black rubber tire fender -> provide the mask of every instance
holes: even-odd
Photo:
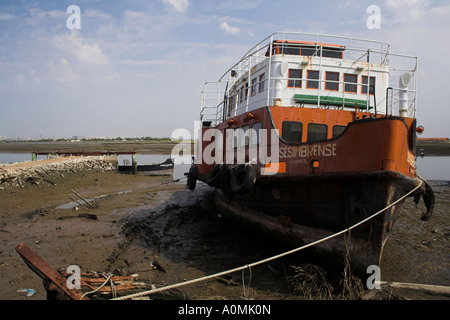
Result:
[[[225,195],[230,196],[232,195],[231,186],[231,171],[226,165],[225,167],[222,171],[221,175],[220,188]]]
[[[198,168],[195,166],[191,166],[191,167],[188,174],[187,181],[187,185],[189,190],[195,190],[197,178],[198,176]]]
[[[216,165],[208,174],[205,181],[208,185],[212,187],[216,187],[218,186],[220,182],[221,172],[221,165]]]
[[[254,185],[256,181],[256,171],[252,166],[248,164],[244,165],[242,164],[237,167],[232,173],[231,178],[231,188],[232,192],[236,193],[243,194],[247,193]]]

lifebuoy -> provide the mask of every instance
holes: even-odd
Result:
[[[205,181],[208,185],[212,187],[216,187],[218,186],[220,182],[221,172],[221,165],[216,165],[208,174]]]
[[[231,191],[235,193],[244,194],[248,192],[254,185],[256,181],[256,170],[249,164],[242,164],[232,171],[231,178]]]
[[[198,176],[198,168],[195,166],[191,166],[187,178],[187,185],[189,190],[195,190],[197,178]]]

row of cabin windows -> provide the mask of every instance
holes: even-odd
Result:
[[[239,146],[244,147],[251,145],[253,146],[261,144],[262,140],[261,129],[262,131],[262,122],[258,122],[251,125],[246,125],[240,128],[234,129],[233,134],[232,145],[235,149]],[[303,123],[295,121],[284,121],[282,124],[282,139],[288,142],[295,143],[299,143],[302,141],[303,129]],[[324,124],[308,123],[307,142],[310,143],[324,141],[328,139],[328,125]],[[332,139],[338,136],[345,130],[346,126],[342,125],[334,125],[332,129]]]
[[[331,58],[343,59],[343,52],[342,48],[334,48],[317,46],[305,45],[301,46],[293,44],[283,44],[281,45],[277,44],[273,44],[272,55],[279,54],[295,55],[308,56],[320,56],[324,57]]]
[[[262,128],[262,122],[252,123],[252,126],[248,125],[243,126],[239,128],[234,129],[233,133],[232,146],[233,148],[237,148],[238,146],[245,147],[251,145],[255,146],[261,144],[262,140],[262,136],[261,132]]]
[[[303,123],[294,121],[284,121],[282,124],[282,139],[287,142],[298,143],[302,141],[303,131]],[[324,141],[328,139],[328,125],[325,124],[309,123],[307,129],[307,142],[310,143]],[[334,125],[332,129],[332,138],[336,137],[342,133],[345,130],[346,126],[340,125]]]
[[[261,92],[265,90],[265,73],[262,74],[258,76],[260,77],[256,77],[251,80],[251,87],[250,91],[251,97],[255,95],[259,92]],[[241,103],[247,100],[248,96],[248,82],[247,82],[237,91],[236,95],[239,102],[240,103]],[[230,97],[230,105],[233,105],[234,100],[235,101],[233,97]]]
[[[306,70],[306,78],[303,77],[303,69],[289,69],[288,78],[288,88],[302,88],[302,80],[306,79],[306,88],[311,89],[319,89],[319,71],[313,70]],[[375,85],[375,77],[370,77],[370,82],[368,84],[369,76],[361,76],[361,83],[358,83],[358,75],[344,73],[343,78],[343,88],[345,92],[352,93],[358,93],[358,87],[361,87],[360,92],[363,94],[367,94],[369,84],[370,86],[370,94],[373,94],[373,88]],[[339,91],[340,72],[335,72],[327,71],[325,74],[325,83],[324,90]]]

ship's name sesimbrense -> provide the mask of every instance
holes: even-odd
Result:
[[[280,147],[279,152],[279,158],[282,159],[286,158],[307,157],[323,156],[327,157],[332,156],[336,156],[336,143],[329,143],[327,144],[322,144],[306,145],[298,146]]]

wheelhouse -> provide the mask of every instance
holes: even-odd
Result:
[[[205,84],[205,89],[202,93],[201,120],[215,126],[226,122],[230,128],[237,128],[235,118],[262,108],[269,108],[274,128],[278,130],[281,140],[288,143],[305,143],[333,139],[342,134],[349,123],[359,118],[398,115],[411,118],[415,118],[417,57],[390,54],[388,43],[352,38],[300,33],[275,33],[250,49],[238,63],[228,70],[218,82]],[[400,65],[392,68],[393,61]]]

